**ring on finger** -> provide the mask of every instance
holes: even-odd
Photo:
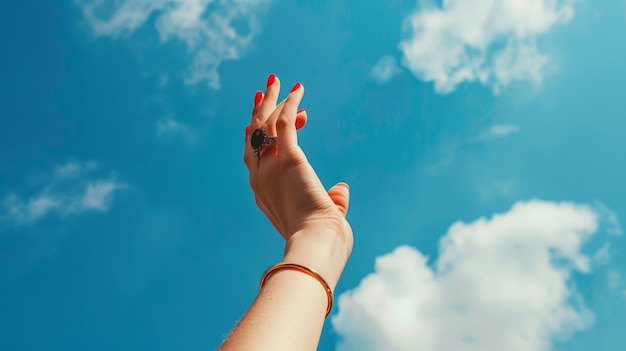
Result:
[[[252,149],[254,153],[254,158],[258,158],[261,151],[265,146],[272,145],[277,145],[278,139],[276,136],[272,137],[268,136],[266,130],[262,128],[256,128],[253,132],[250,138],[250,144]]]

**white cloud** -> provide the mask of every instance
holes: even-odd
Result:
[[[94,162],[88,162],[82,163],[72,162],[67,164],[57,166],[48,174],[41,177],[43,183],[40,189],[29,195],[21,196],[14,193],[6,196],[3,201],[4,213],[0,212],[0,219],[12,221],[17,225],[25,225],[34,223],[54,211],[61,216],[73,215],[87,211],[98,211],[103,212],[108,211],[115,191],[127,187],[123,184],[118,183],[113,175],[99,179],[93,180],[93,173],[98,168],[98,164]]]
[[[93,29],[96,35],[116,37],[132,34],[136,30],[150,22],[151,17],[155,18],[155,26],[163,42],[174,39],[185,43],[192,57],[192,61],[185,75],[185,81],[190,84],[206,81],[213,88],[218,89],[220,85],[218,69],[223,61],[239,59],[250,45],[253,38],[261,32],[256,15],[269,0],[119,0],[114,2],[99,0],[77,0],[82,7],[83,12]]]
[[[94,183],[88,183],[87,188],[83,196],[82,200],[82,204],[85,209],[92,209],[104,211],[108,210],[109,205],[114,191],[122,186],[112,181],[98,181]]]
[[[46,196],[42,196],[37,198],[33,198],[28,201],[27,212],[30,218],[36,219],[45,215],[49,211],[59,207],[60,203],[52,198]]]
[[[551,30],[555,25],[569,21],[573,15],[573,0],[444,0],[442,6],[424,5],[405,19],[404,26],[409,36],[398,45],[404,55],[403,64],[419,79],[429,82],[434,82],[436,91],[443,94],[452,92],[460,83],[477,81],[490,87],[497,93],[499,89],[515,80],[529,80],[539,84],[542,79],[541,70],[550,59],[538,51],[537,40]]]
[[[600,216],[587,206],[568,203],[557,203],[535,200],[516,203],[508,212],[468,223],[457,222],[450,227],[446,235],[440,240],[439,255],[432,267],[428,265],[428,258],[414,248],[402,245],[389,254],[377,258],[374,272],[365,277],[357,287],[338,297],[338,314],[332,318],[332,323],[340,338],[337,350],[352,350],[422,350],[541,351],[551,349],[552,341],[565,339],[571,333],[588,328],[593,322],[593,313],[588,310],[572,279],[574,272],[591,272],[590,258],[582,251],[583,245],[598,229]]]
[[[383,84],[387,82],[396,75],[401,72],[398,66],[395,58],[387,55],[382,57],[378,62],[372,69],[371,74],[375,81],[380,84]]]

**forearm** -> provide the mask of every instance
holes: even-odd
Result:
[[[305,273],[289,269],[277,270],[270,275],[252,305],[226,340],[220,350],[225,351],[235,350],[239,351],[258,350],[286,351],[315,350],[319,341],[328,305],[328,297],[324,288],[317,279]],[[320,240],[319,236],[324,234],[318,232],[314,241],[308,239],[311,235],[303,236],[301,241],[297,237],[287,245],[283,262],[300,264],[317,271],[328,284],[333,292],[349,254],[342,250],[344,244],[335,240]]]
[[[294,270],[281,270],[272,274],[249,309],[220,349],[224,351],[235,350],[240,351],[255,350],[262,351],[266,350],[279,351],[316,350],[321,333],[327,306],[327,299],[326,292],[318,281],[310,276]]]

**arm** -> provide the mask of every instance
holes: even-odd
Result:
[[[352,230],[345,217],[349,202],[349,189],[345,183],[338,183],[327,192],[298,144],[296,131],[298,108],[305,90],[298,82],[283,103],[277,105],[280,83],[274,75],[269,76],[265,95],[258,91],[255,97],[251,123],[246,130],[246,144],[244,150],[244,161],[250,173],[250,183],[258,206],[286,241],[283,262],[300,264],[317,272],[333,292],[352,250],[353,242]],[[315,350],[318,345],[328,305],[328,297],[325,289],[316,278],[296,270],[279,270],[270,275],[249,309],[221,347],[221,351],[262,351],[266,350],[279,351]],[[259,135],[277,136],[271,146],[258,146]],[[254,131],[254,138],[250,137],[250,130]]]
[[[277,351],[316,350],[324,323],[327,306],[327,295],[323,287],[316,279],[304,273],[298,271],[285,269],[277,271],[270,276],[249,309],[222,346],[221,351],[240,350]],[[328,255],[313,255],[305,253],[304,246],[290,245],[290,251],[286,252],[283,262],[298,263],[314,269],[322,275],[333,291],[345,263],[345,258],[336,256],[335,261],[338,265],[329,264]],[[317,244],[319,251],[324,250],[321,244]]]

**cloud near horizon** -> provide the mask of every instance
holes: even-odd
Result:
[[[0,220],[9,221],[19,226],[32,224],[44,218],[49,214],[54,212],[63,217],[90,211],[105,212],[109,210],[115,192],[128,186],[117,182],[113,174],[106,177],[94,178],[93,174],[100,166],[94,162],[73,162],[56,166],[53,171],[42,177],[44,183],[41,188],[29,195],[19,195],[13,192],[3,198],[0,216]]]
[[[486,1],[474,0],[444,0],[441,8],[430,2],[423,4],[414,12],[405,18],[404,25],[406,36],[398,45],[403,55],[402,63],[418,78],[426,82],[433,82],[435,91],[442,94],[452,93],[459,84],[466,82],[479,82],[489,87],[497,94],[501,88],[515,81],[530,81],[538,84],[542,82],[542,70],[549,61],[549,57],[539,52],[537,41],[552,30],[558,24],[568,22],[573,16],[573,0],[490,0]]]
[[[572,333],[589,328],[593,324],[594,316],[577,290],[573,277],[575,273],[591,273],[593,260],[583,251],[584,244],[598,231],[600,221],[607,215],[593,211],[589,206],[565,202],[561,203],[534,200],[516,203],[508,212],[466,223],[458,222],[452,225],[439,242],[439,256],[430,267],[428,258],[417,249],[407,246],[400,246],[390,253],[377,258],[374,272],[365,277],[358,286],[338,297],[338,314],[332,318],[332,324],[339,336],[338,350],[380,350],[409,351],[462,350],[499,351],[503,350],[534,351],[550,350],[555,340],[562,340]]]
[[[131,34],[148,23],[153,15],[157,19],[153,21],[163,43],[173,39],[184,42],[191,56],[191,62],[184,76],[186,84],[194,84],[205,81],[214,89],[220,89],[220,79],[218,69],[223,61],[240,59],[253,40],[260,32],[257,14],[270,0],[123,0],[119,1],[89,0],[76,0],[96,35],[115,38]]]

